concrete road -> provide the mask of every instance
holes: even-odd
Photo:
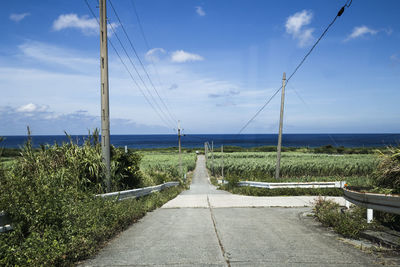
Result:
[[[191,187],[176,198],[165,204],[162,208],[150,213],[109,243],[98,255],[82,264],[82,266],[358,266],[380,266],[375,257],[337,239],[337,236],[317,226],[312,219],[301,214],[311,210],[310,205],[312,198],[296,197],[253,197],[237,196],[217,189],[209,183],[203,156],[199,156]],[[339,197],[336,201],[343,201]]]

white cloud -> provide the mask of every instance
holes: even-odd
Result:
[[[375,35],[380,31],[372,29],[364,25],[362,26],[354,27],[354,28],[352,32],[345,40],[346,41],[353,39],[355,39],[369,34],[370,35]],[[390,34],[389,32],[388,34]]]
[[[45,105],[29,103],[29,104],[17,108],[13,106],[0,106],[0,119],[3,124],[7,124],[7,127],[3,127],[0,131],[0,135],[26,135],[26,126],[29,126],[34,135],[44,134],[48,135],[55,134],[63,134],[65,130],[69,134],[87,134],[88,130],[92,130],[100,127],[100,117],[89,114],[87,110],[80,110],[63,113],[57,113],[51,110]],[[131,120],[118,118],[111,118],[111,134],[129,134],[133,132],[140,133],[165,133],[166,128],[159,126],[139,124]]]
[[[31,59],[38,60],[44,63],[57,65],[71,69],[84,72],[91,68],[95,68],[98,63],[98,61],[93,58],[90,58],[86,56],[80,55],[75,51],[52,45],[35,41],[28,41],[18,46],[18,47],[21,52],[23,57]]]
[[[45,112],[48,108],[48,106],[46,105],[36,105],[32,103],[28,103],[30,104],[23,105],[17,108],[16,111],[19,112],[24,112],[28,113],[35,112]]]
[[[145,54],[146,60],[151,61],[158,61],[159,59],[158,54],[164,54],[167,52],[162,48],[154,48],[152,49],[151,49]]]
[[[313,16],[313,14],[311,11],[303,10],[303,11],[295,13],[295,14],[289,17],[286,21],[285,27],[288,34],[292,35],[293,38],[298,40],[301,47],[308,45],[313,39],[314,38],[312,34],[314,30],[314,29],[304,27],[310,24]]]
[[[0,128],[0,134],[24,134],[29,124],[34,134],[62,134],[64,129],[71,134],[76,133],[85,134],[89,128],[99,127],[100,103],[98,57],[90,53],[41,42],[29,41],[21,45],[18,55],[13,57],[0,56],[0,91],[4,93],[0,99],[0,123],[10,127]],[[157,71],[160,78],[160,85],[155,83],[160,94],[174,115],[181,120],[185,128],[193,132],[208,131],[210,123],[216,132],[236,131],[238,122],[247,120],[248,114],[258,107],[264,99],[260,99],[260,95],[272,93],[263,89],[251,95],[240,84],[227,80],[222,80],[209,73],[205,74],[198,70],[191,69],[190,65],[173,63],[170,59],[171,54],[167,50],[165,60],[160,60],[157,65]],[[110,93],[111,131],[115,133],[169,133],[157,115],[147,103],[136,86],[132,82],[117,58],[111,53],[110,58]],[[156,77],[156,69],[148,67],[150,77]],[[73,111],[84,109],[88,113],[81,114]],[[1,111],[5,106],[11,106],[14,108]],[[231,109],[231,105],[236,105],[235,111]],[[47,110],[42,104],[50,105]],[[222,124],[220,117],[225,118]],[[123,122],[116,119],[123,119]]]
[[[14,14],[10,14],[9,19],[10,17],[10,20],[17,22],[19,22],[25,18],[26,17],[30,15],[30,13],[24,13],[18,14],[12,13]]]
[[[73,13],[69,14],[62,14],[54,21],[52,26],[53,30],[58,31],[69,28],[73,28],[81,30],[85,34],[97,34],[99,31],[99,24],[95,18],[90,18],[86,15],[80,17],[76,14]],[[111,23],[112,27],[108,26],[108,35],[112,36],[112,28],[115,30],[119,25],[115,23]]]
[[[178,50],[173,52],[172,51],[171,60],[172,62],[181,63],[191,61],[201,61],[205,59],[201,56],[197,54],[189,53],[182,50]]]
[[[77,28],[81,30],[86,30],[93,31],[97,30],[99,26],[95,18],[88,18],[88,16],[84,16],[80,17],[76,14],[70,13],[72,14],[63,14],[58,17],[53,23],[53,29],[57,31],[68,28]]]
[[[195,9],[196,9],[196,13],[200,16],[205,16],[206,14],[204,10],[203,11],[203,7],[200,6],[196,6]]]

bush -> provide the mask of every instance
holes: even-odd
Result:
[[[60,192],[60,197],[53,203],[58,203],[62,200],[61,209],[57,211],[53,209],[49,211],[42,209],[33,212],[38,220],[33,220],[27,229],[23,223],[13,223],[14,231],[4,234],[0,234],[0,266],[68,266],[75,262],[95,253],[100,248],[102,243],[140,218],[147,212],[159,207],[165,202],[179,194],[182,188],[174,187],[167,189],[160,193],[155,193],[139,199],[130,199],[118,202],[111,199],[96,198],[91,195],[87,194],[74,201],[74,197],[67,196],[69,192]],[[51,219],[46,220],[44,214],[53,215]],[[17,214],[13,211],[12,215]]]
[[[345,212],[342,212],[339,205],[335,202],[330,200],[325,200],[322,198],[320,198],[316,201],[314,209],[315,215],[322,224],[329,227],[333,227],[334,230],[340,234],[346,237],[353,238],[358,238],[361,231],[366,230],[369,226],[366,221],[365,217],[366,209],[357,206],[352,208]]]
[[[396,231],[400,231],[400,215],[393,214],[374,210],[374,220],[378,221],[381,225],[388,227]]]
[[[237,185],[237,184],[240,180],[239,176],[235,175],[228,175],[223,179],[229,182],[228,183],[228,184],[224,186],[228,188],[228,190],[231,189],[235,188]]]
[[[375,185],[381,188],[391,189],[393,193],[400,193],[400,147],[396,148],[388,148],[389,153],[386,154],[381,152],[380,154],[381,160],[380,164],[378,165],[378,169],[376,173]]]
[[[0,266],[49,266],[70,265],[74,262],[94,253],[104,241],[136,220],[144,215],[146,211],[152,210],[178,194],[183,188],[170,188],[160,193],[156,193],[136,200],[126,200],[118,202],[113,199],[106,199],[95,197],[95,193],[102,193],[105,186],[103,180],[104,167],[101,156],[101,150],[98,140],[98,135],[96,131],[93,136],[89,136],[81,147],[71,141],[63,145],[43,146],[37,151],[33,150],[30,138],[22,149],[21,155],[11,169],[4,172],[0,170],[0,211],[5,211],[12,220],[14,230],[8,233],[0,234]],[[126,154],[119,150],[112,147],[112,191],[140,186],[143,182],[143,175],[139,169],[140,156],[132,152]],[[145,176],[153,183],[150,176]]]
[[[19,177],[23,177],[29,180],[34,180],[38,177],[48,176],[52,176],[58,173],[67,174],[72,178],[63,180],[63,186],[71,183],[78,187],[80,191],[89,191],[93,193],[104,193],[106,188],[105,181],[105,166],[102,160],[101,149],[98,132],[96,130],[93,135],[89,135],[82,146],[79,146],[70,139],[70,143],[65,143],[60,146],[56,144],[52,146],[48,145],[42,145],[40,150],[36,151],[33,149],[30,137],[20,152],[21,156],[17,158],[13,168],[10,174]],[[137,187],[141,184],[142,174],[139,167],[141,158],[139,154],[130,151],[126,153],[120,149],[117,149],[111,146],[111,191],[118,191]]]
[[[113,183],[112,187],[119,191],[121,190],[140,187],[143,175],[140,170],[140,165],[141,157],[139,154],[129,151],[126,153],[121,149],[117,149],[112,146],[111,155],[112,162],[111,170],[111,174]]]

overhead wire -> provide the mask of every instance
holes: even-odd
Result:
[[[170,129],[172,127],[166,123],[164,118],[160,115],[158,111],[151,102],[146,95],[137,82],[134,78],[132,74],[120,55],[117,50],[112,41],[107,37],[108,41],[113,49],[115,53],[119,59],[121,63],[124,67],[125,69],[128,73],[131,79],[139,90],[147,102],[150,106],[160,118],[163,123]],[[84,0],[91,14],[96,20],[98,23],[99,25],[100,23],[93,10],[88,2],[88,0]]]
[[[151,99],[152,99],[158,109],[159,109],[160,113],[160,114],[164,115],[163,120],[166,120],[167,124],[169,124],[169,127],[173,128],[174,128],[174,124],[172,124],[171,125],[171,121],[167,121],[170,119],[168,117],[162,109],[146,85],[140,74],[132,60],[128,53],[126,49],[115,30],[112,24],[112,23],[107,22],[118,41],[128,59],[136,73],[140,80],[142,81],[143,85]]]
[[[153,82],[141,59],[140,58],[135,47],[124,26],[111,0],[108,0],[114,13],[115,14],[126,37],[132,49],[144,72],[145,73],[148,80],[154,91],[158,97],[160,101],[166,110],[172,121],[177,122],[176,118],[172,115],[168,107],[160,95]]]
[[[291,79],[303,64],[308,57],[320,41],[325,35],[329,29],[335,22],[337,18],[341,16],[346,8],[350,7],[352,0],[347,0],[347,1],[338,12],[334,19],[333,19],[320,36],[308,52],[303,58],[292,73],[291,74],[286,81],[287,85]],[[238,134],[241,134],[247,127],[261,112],[271,101],[282,88],[282,85],[279,89],[274,92],[274,93],[252,117],[246,123],[240,130]]]
[[[131,4],[136,17],[139,28],[145,44],[149,52],[151,49],[147,38],[146,37],[141,21],[141,20],[137,11],[136,5],[134,4],[134,0],[130,0]],[[152,57],[149,57],[150,62],[153,68],[156,75],[155,75],[157,79],[159,86],[162,87],[162,84],[158,70],[154,61]],[[167,110],[171,111],[171,115],[175,118],[176,121],[176,117],[175,115],[169,108],[168,110],[168,102],[166,102]]]
[[[312,108],[308,105],[305,101],[297,91],[292,85],[291,85],[287,88],[292,90],[294,91],[296,95],[300,100],[306,107],[310,112],[313,112]],[[335,140],[331,134],[329,132],[328,135],[331,140],[335,146],[338,146],[337,142]]]

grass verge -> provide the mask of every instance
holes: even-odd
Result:
[[[122,201],[92,197],[85,197],[74,202],[73,205],[68,205],[68,211],[63,209],[59,210],[58,221],[48,225],[34,225],[28,229],[23,229],[23,225],[14,224],[14,231],[0,235],[0,266],[71,266],[75,262],[82,260],[94,254],[111,238],[145,215],[146,213],[155,209],[176,196],[183,190],[183,186],[179,186],[166,189],[162,191],[137,199],[130,199]]]
[[[336,188],[294,188],[279,188],[273,189],[250,187],[251,186],[237,187],[231,187],[228,185],[224,185],[220,187],[220,189],[228,191],[235,194],[245,195],[252,196],[317,196],[321,195],[326,196],[343,196],[343,190]]]

